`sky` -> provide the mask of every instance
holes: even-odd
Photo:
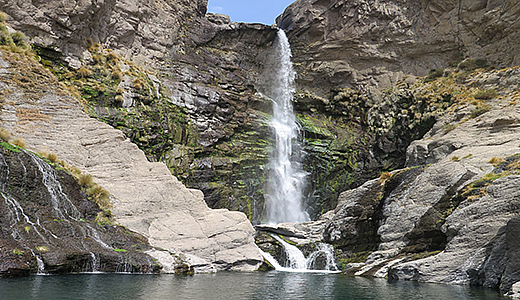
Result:
[[[231,20],[237,22],[260,23],[268,25],[274,24],[276,17],[282,14],[287,6],[296,0],[209,0],[208,7],[208,12],[225,14],[230,16]]]

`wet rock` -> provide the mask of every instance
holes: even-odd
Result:
[[[152,249],[144,238],[121,227],[108,224],[100,224],[96,217],[101,211],[97,205],[89,200],[76,181],[68,174],[63,171],[57,171],[35,155],[10,146],[15,150],[0,149],[0,179],[0,206],[2,213],[0,217],[0,251],[2,258],[0,265],[0,276],[5,277],[28,275],[37,273],[58,274],[86,272],[109,272],[154,273],[160,271],[160,266],[152,261],[152,257],[140,252]]]

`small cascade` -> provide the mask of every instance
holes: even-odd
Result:
[[[37,274],[35,275],[46,275],[45,269],[45,265],[43,261],[39,256],[35,255],[37,263]]]
[[[0,196],[4,198],[8,208],[9,208],[9,214],[13,222],[13,226],[17,223],[22,221],[30,225],[32,230],[34,230],[43,241],[47,242],[47,238],[41,234],[38,228],[44,229],[45,233],[55,238],[59,238],[53,234],[41,225],[39,219],[36,220],[36,223],[32,222],[28,216],[25,213],[23,208],[18,201],[9,195],[2,192],[0,192]],[[17,231],[13,231],[12,234],[15,235]]]
[[[113,250],[113,247],[112,247],[107,244],[101,239],[97,230],[90,225],[86,223],[85,226],[87,227],[88,231],[88,236],[89,236],[95,241],[103,247],[103,248]]]
[[[99,271],[100,267],[100,262],[98,258],[94,253],[90,252],[91,258],[92,258],[91,265],[91,273],[102,273]]]
[[[64,193],[61,185],[56,176],[56,171],[48,164],[35,155],[29,152],[25,152],[30,155],[32,159],[37,166],[42,175],[42,182],[47,189],[51,197],[52,203],[53,208],[56,214],[56,217],[62,219],[66,219],[67,216],[75,220],[79,220],[81,218],[81,214],[65,193]]]
[[[302,252],[295,246],[288,243],[278,236],[273,234],[272,237],[278,241],[283,246],[286,256],[285,266],[283,266],[278,262],[268,253],[262,252],[262,254],[267,261],[275,268],[275,270],[287,272],[302,272],[306,273],[310,272],[315,273],[340,273],[334,261],[334,249],[332,245],[321,243],[318,244],[318,248],[306,258]],[[316,269],[316,263],[318,259],[324,257],[325,259],[325,265],[324,269]]]

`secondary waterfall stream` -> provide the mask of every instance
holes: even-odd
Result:
[[[295,73],[291,60],[291,50],[289,42],[283,30],[278,30],[278,34],[273,51],[266,64],[266,84],[264,93],[273,101],[273,117],[270,125],[274,133],[275,139],[275,145],[271,155],[269,166],[270,170],[266,198],[267,222],[273,224],[285,222],[302,222],[309,221],[309,217],[302,207],[303,191],[305,183],[306,172],[302,171],[301,162],[302,152],[299,140],[301,139],[300,130],[295,117],[292,104],[294,91]]]

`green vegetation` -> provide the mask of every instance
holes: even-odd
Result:
[[[488,100],[494,98],[496,98],[498,95],[497,91],[494,89],[488,89],[483,91],[481,90],[477,91],[473,96],[475,99]]]
[[[346,265],[353,263],[361,263],[365,261],[372,252],[373,251],[362,251],[364,252],[359,252],[351,254],[349,258],[343,258],[338,260],[338,265],[341,269],[345,269]]]
[[[476,118],[481,115],[491,110],[491,106],[484,104],[479,104],[475,109],[471,111],[470,117],[472,118]]]
[[[0,142],[0,147],[1,147],[9,151],[19,153],[21,152],[19,148],[13,145],[6,142]]]
[[[16,248],[12,250],[12,253],[16,255],[20,255],[20,256],[25,254],[25,251],[23,251],[17,248]]]
[[[457,125],[453,124],[447,124],[443,127],[444,133],[448,133],[455,129],[456,127],[457,129]]]
[[[20,32],[14,32],[10,33],[5,23],[6,15],[2,12],[0,12],[0,45],[3,49],[8,50],[12,52],[24,54],[33,54],[29,46],[26,41],[26,38],[24,34]]]
[[[424,80],[425,83],[431,82],[440,77],[442,77],[444,73],[444,69],[433,69],[432,71],[431,69],[428,75]]]

